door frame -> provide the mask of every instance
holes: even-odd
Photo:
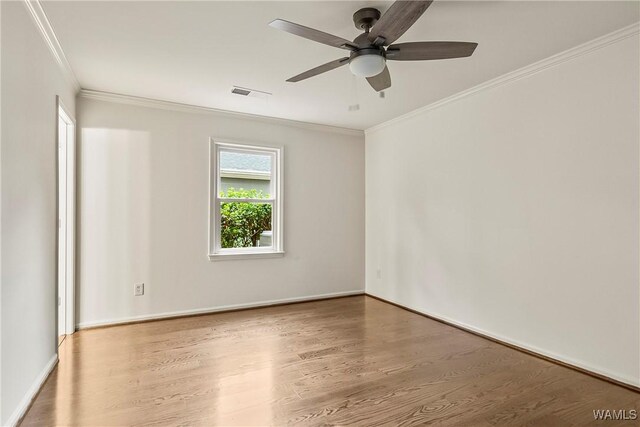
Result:
[[[56,199],[55,222],[56,235],[55,250],[55,309],[56,317],[55,336],[57,348],[59,334],[58,303],[59,294],[58,271],[59,255],[58,251],[60,238],[66,238],[66,271],[65,280],[66,284],[65,313],[65,334],[69,335],[75,333],[75,278],[76,258],[75,254],[76,224],[76,122],[74,117],[62,101],[60,96],[56,96],[56,143],[55,147]],[[60,118],[68,125],[66,145],[66,224],[66,236],[61,236],[58,222],[60,204],[59,181],[60,167],[59,162],[60,130]]]

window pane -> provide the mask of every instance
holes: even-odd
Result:
[[[272,156],[267,154],[259,154],[228,151],[220,151],[220,197],[247,198],[267,198],[271,196],[271,174]]]
[[[264,247],[272,246],[271,236],[272,224],[272,204],[264,203],[234,202],[226,202],[220,204],[221,232],[221,248]]]

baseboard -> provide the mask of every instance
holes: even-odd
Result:
[[[297,297],[256,302],[245,304],[239,304],[229,305],[200,309],[176,311],[145,315],[102,320],[89,322],[81,322],[76,325],[77,330],[97,328],[152,321],[166,319],[209,314],[275,306],[297,303],[314,301],[360,295],[364,295],[364,290],[354,290],[350,291],[323,294],[301,297]]]
[[[604,372],[600,369],[589,366],[582,362],[569,359],[535,347],[527,344],[515,341],[449,318],[441,315],[416,310],[390,300],[365,292],[367,296],[439,322],[473,334],[516,350],[574,370],[628,389],[640,393],[640,386],[633,383],[638,379],[625,378],[610,372]]]
[[[13,427],[18,425],[26,414],[47,379],[58,363],[58,358],[57,354],[55,354],[48,362],[24,396],[13,413],[5,423],[4,425]]]

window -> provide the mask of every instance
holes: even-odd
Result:
[[[280,256],[284,254],[282,242],[282,215],[281,148],[266,147],[215,141],[210,141],[210,220],[209,259],[268,257]]]

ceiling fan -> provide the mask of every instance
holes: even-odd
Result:
[[[448,59],[472,56],[478,43],[466,42],[434,41],[430,42],[414,42],[391,44],[400,37],[415,23],[431,4],[433,0],[419,1],[407,1],[399,0],[392,4],[382,17],[380,11],[374,8],[362,8],[354,13],[353,18],[356,28],[365,31],[352,41],[311,28],[280,19],[270,22],[270,26],[304,38],[331,46],[351,51],[350,56],[341,58],[316,67],[288,79],[287,82],[297,82],[348,64],[352,73],[357,76],[366,78],[370,85],[378,92],[391,87],[391,78],[386,63],[387,59],[404,61]]]

